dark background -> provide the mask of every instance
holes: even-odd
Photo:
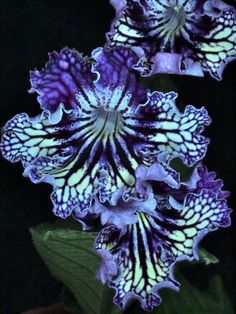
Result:
[[[25,112],[33,116],[40,112],[39,105],[36,100],[36,95],[28,95],[26,90],[30,88],[29,79],[29,70],[36,68],[41,69],[47,60],[47,53],[53,50],[59,50],[65,46],[69,46],[89,55],[92,49],[104,44],[105,33],[109,28],[109,24],[114,15],[113,10],[108,0],[85,0],[0,0],[0,125],[3,126],[9,118],[20,112]],[[0,175],[0,314],[16,314],[33,307],[39,307],[60,300],[61,284],[54,279],[33,248],[29,232],[30,227],[46,221],[54,221],[54,217],[51,211],[52,206],[49,197],[51,190],[50,186],[45,184],[34,185],[29,180],[22,177],[22,168],[20,164],[11,164],[1,158]],[[191,104],[197,107],[206,106],[214,123],[204,133],[212,139],[205,162],[210,170],[215,170],[225,182],[225,187],[232,192],[229,202],[231,208],[235,208],[235,189],[236,167],[235,152],[236,126],[235,122],[236,90],[236,62],[229,65],[225,71],[223,80],[218,82],[208,76],[204,79],[188,77],[171,77],[179,90],[179,102],[186,104]],[[190,281],[203,289],[206,286],[210,276],[217,273],[222,276],[225,288],[232,300],[236,293],[235,275],[236,255],[235,248],[236,226],[233,218],[234,225],[230,228],[220,230],[207,236],[201,244],[220,259],[219,265],[207,267],[196,266],[195,271],[188,274]]]

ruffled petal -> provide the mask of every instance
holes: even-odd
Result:
[[[209,72],[211,76],[217,79],[217,80],[221,80],[224,69],[229,62],[236,59],[236,13],[234,8],[225,4],[222,1],[210,0],[205,3],[206,12],[210,17],[210,21],[211,27],[209,31],[205,34],[197,39],[198,43],[193,51],[192,58],[200,64],[203,70]],[[209,10],[209,6],[211,6],[211,10]]]
[[[56,215],[65,218],[77,207],[81,213],[86,209],[90,207],[93,195],[97,191],[96,180],[99,180],[100,161],[96,155],[99,144],[92,138],[83,141],[82,139],[87,136],[91,122],[97,119],[96,117],[88,119],[64,112],[59,122],[52,124],[48,113],[44,112],[40,117],[32,119],[25,114],[21,114],[16,116],[6,124],[3,132],[1,148],[4,157],[13,162],[22,161],[25,168],[24,175],[29,177],[34,183],[45,182],[49,183],[53,186],[54,190],[51,196],[54,206],[53,210]]]
[[[202,190],[209,190],[214,193],[217,199],[225,199],[229,197],[230,193],[227,191],[222,190],[223,184],[223,179],[216,179],[216,172],[209,172],[205,165],[198,165],[194,170],[192,174],[190,179],[186,182],[182,182],[179,188],[175,189],[171,188],[165,184],[157,182],[154,187],[154,191],[162,192],[162,195],[170,195],[174,197],[178,202],[182,202],[187,194],[190,193],[200,194]]]
[[[198,193],[203,189],[208,189],[215,193],[218,199],[224,199],[230,196],[230,192],[222,190],[223,184],[224,184],[222,179],[216,179],[217,174],[215,173],[217,172],[209,172],[206,166],[204,165],[200,165],[195,168],[195,169],[190,180],[186,183],[186,186],[188,186],[190,190],[196,193]]]
[[[114,262],[112,254],[107,250],[102,250],[102,249],[97,251],[102,257],[102,263],[97,273],[97,277],[103,284],[110,280],[117,274],[118,268],[116,263]]]
[[[112,195],[110,202],[102,203],[96,198],[93,205],[89,210],[89,213],[95,216],[100,216],[100,220],[102,225],[113,225],[117,227],[123,234],[126,230],[128,225],[136,223],[137,219],[136,213],[141,211],[147,213],[153,213],[156,207],[156,201],[150,188],[146,195],[145,199],[140,199],[134,196],[127,199],[124,198],[124,189],[120,189],[115,192]]]
[[[196,166],[189,180],[180,183],[179,178],[177,173],[166,165],[154,164],[148,167],[139,166],[136,170],[136,189],[146,195],[148,192],[145,193],[145,189],[147,186],[151,186],[155,194],[165,198],[170,195],[179,202],[183,202],[185,198],[188,193],[192,193],[199,194],[203,190],[209,190],[213,192],[218,199],[225,199],[230,196],[230,192],[222,190],[223,184],[223,180],[216,178],[217,174],[214,172],[209,172],[206,166],[201,164]],[[166,171],[167,171],[162,180],[160,174],[160,167],[165,166]]]
[[[63,107],[60,107],[53,116],[47,112],[44,112],[40,115],[34,118],[31,118],[25,113],[18,114],[10,120],[8,121],[3,130],[2,139],[0,146],[3,157],[12,162],[22,161],[22,162],[25,167],[38,157],[43,156],[53,157],[57,155],[62,148],[59,147],[60,143],[54,136],[55,130],[54,124],[61,120],[63,112]],[[66,156],[66,149],[64,149],[64,153]]]
[[[179,174],[169,167],[167,165],[158,163],[153,163],[150,167],[146,167],[142,165],[138,166],[135,173],[136,173],[136,189],[139,194],[144,195],[147,193],[147,189],[150,184],[150,181],[158,181],[167,185],[170,187],[174,188],[178,188],[180,184],[179,178]]]
[[[95,83],[96,88],[102,91],[103,95],[105,90],[104,101],[111,104],[108,105],[114,107],[113,103],[117,106],[123,103],[126,97],[129,99],[129,106],[134,105],[140,104],[145,102],[147,98],[147,90],[140,82],[137,73],[133,69],[133,65],[138,62],[138,58],[135,53],[131,50],[123,47],[118,47],[111,50],[100,48],[95,49],[92,54],[92,58],[96,61],[92,67],[92,71],[97,74],[97,79]]]
[[[159,288],[168,287],[178,291],[179,283],[174,279],[173,272],[175,263],[179,261],[198,259],[197,246],[200,240],[209,232],[221,227],[227,227],[230,223],[229,210],[225,200],[217,198],[216,194],[209,190],[202,190],[200,194],[189,193],[182,204],[178,203],[172,198],[168,199],[171,206],[163,206],[163,203],[157,204],[156,215],[152,216],[141,212],[137,213],[138,220],[135,224],[129,225],[125,234],[121,234],[119,229],[114,226],[109,226],[103,229],[99,234],[95,243],[95,250],[108,250],[113,256],[113,261],[116,262],[118,269],[118,275],[112,278],[107,277],[108,285],[116,290],[116,294],[113,301],[123,309],[129,299],[134,298],[138,299],[145,310],[150,310],[161,303],[161,299],[158,293]]]
[[[45,68],[41,71],[36,70],[30,72],[30,77],[32,88],[30,89],[30,93],[36,92],[39,94],[38,99],[42,109],[47,110],[54,113],[58,108],[60,104],[64,104],[66,109],[76,109],[78,105],[76,98],[76,93],[78,92],[82,93],[86,96],[85,90],[91,90],[93,81],[96,79],[96,75],[91,72],[91,62],[88,58],[84,57],[75,50],[71,50],[66,48],[57,53],[56,51],[49,54],[49,60]]]
[[[169,159],[176,157],[180,157],[186,164],[190,166],[194,164],[205,156],[209,140],[201,135],[205,125],[209,125],[211,121],[205,108],[197,109],[190,105],[186,107],[184,113],[180,113],[176,107],[175,102],[177,95],[176,93],[172,92],[165,94],[158,92],[154,92],[149,95],[149,99],[145,106],[141,106],[141,112],[155,116],[156,123],[151,121],[143,126],[143,127],[147,125],[153,129],[148,132],[149,136],[150,142],[155,143],[155,147],[160,152],[168,151]],[[136,128],[140,127],[137,122]]]

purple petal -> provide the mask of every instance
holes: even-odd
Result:
[[[200,135],[203,130],[203,126],[209,124],[210,120],[205,109],[197,110],[189,105],[183,114],[179,113],[175,105],[176,94],[172,92],[167,94],[154,92],[146,99],[147,91],[140,83],[135,72],[130,69],[133,67],[134,53],[124,48],[119,48],[112,51],[98,49],[92,54],[97,64],[92,67],[91,77],[97,75],[98,79],[87,84],[87,76],[82,77],[73,72],[74,67],[70,66],[70,75],[75,74],[78,80],[76,87],[75,98],[77,103],[75,109],[65,109],[66,105],[59,103],[54,112],[47,110],[35,118],[30,118],[24,113],[16,116],[7,123],[3,130],[1,149],[3,156],[13,162],[22,161],[25,170],[24,175],[29,177],[34,183],[45,182],[50,183],[54,189],[51,197],[54,205],[54,214],[64,218],[73,213],[80,214],[82,219],[91,206],[93,198],[97,196],[101,202],[108,202],[115,205],[114,192],[124,188],[126,192],[126,200],[135,190],[135,171],[139,164],[148,167],[157,162],[160,155],[165,154],[167,163],[174,157],[180,157],[186,164],[191,165],[203,158],[209,141]],[[56,65],[63,53],[71,56],[67,50],[63,50],[59,55],[55,55],[47,69],[41,73],[42,77],[47,77],[46,82],[51,82],[48,77],[51,68],[53,73],[59,73]],[[104,221],[110,221],[110,216],[104,215]],[[76,69],[82,64],[77,65],[75,57],[73,61]]]
[[[80,124],[84,123],[84,120],[80,121],[73,114],[61,113],[61,120],[55,124],[51,124],[50,115],[47,111],[40,116],[31,120],[25,113],[16,116],[6,124],[2,137],[1,150],[4,157],[13,162],[22,161],[25,168],[24,175],[29,177],[34,183],[45,182],[51,184],[54,189],[51,197],[54,205],[54,213],[63,218],[67,217],[76,207],[82,213],[85,209],[90,207],[93,195],[96,190],[96,186],[95,181],[98,173],[89,171],[89,165],[87,162],[87,154],[83,158],[82,151],[78,154],[78,149],[83,143],[74,145],[74,134]],[[88,147],[83,150],[84,153],[91,149]],[[99,163],[95,166],[99,169]]]
[[[82,226],[83,231],[87,231],[93,229],[91,228],[96,228],[99,224],[99,220],[97,216],[97,215],[92,214],[85,212],[85,213],[83,216],[79,210],[77,210],[77,206],[73,211],[72,214],[73,218],[81,224]]]
[[[118,276],[111,277],[103,275],[109,286],[116,290],[116,294],[113,301],[123,309],[129,299],[133,298],[138,299],[145,310],[151,310],[162,302],[158,292],[160,288],[167,287],[178,291],[179,283],[174,280],[174,269],[175,263],[180,261],[198,259],[197,247],[200,240],[209,232],[215,230],[219,227],[225,227],[230,225],[229,210],[225,200],[218,200],[216,194],[209,190],[202,190],[199,194],[189,193],[182,204],[177,203],[172,197],[169,200],[171,207],[165,206],[161,203],[157,203],[156,214],[152,215],[140,212],[137,213],[137,222],[127,227],[126,233],[123,233],[113,225],[104,228],[99,234],[95,242],[95,250],[107,250],[113,257],[112,261],[116,263],[118,270]],[[108,262],[112,257],[109,255]]]
[[[14,162],[22,161],[23,165],[26,166],[38,157],[39,157],[46,153],[49,157],[54,155],[54,154],[58,153],[58,144],[55,139],[49,136],[51,130],[46,130],[49,124],[58,123],[58,119],[61,120],[64,110],[61,106],[53,116],[48,112],[44,112],[40,115],[34,118],[31,118],[25,113],[18,114],[10,120],[5,125],[0,148],[4,158],[8,159],[9,161]],[[54,145],[55,147],[54,151],[49,147],[53,147]],[[54,117],[52,120],[52,116]]]
[[[97,74],[98,78],[96,82],[96,87],[102,91],[107,89],[109,94],[110,90],[112,95],[117,94],[118,101],[122,101],[122,97],[125,97],[125,95],[129,95],[130,101],[130,105],[133,104],[137,105],[146,101],[147,95],[147,89],[139,83],[138,79],[137,74],[133,69],[133,65],[138,62],[138,58],[132,50],[121,47],[115,48],[117,49],[107,50],[102,48],[98,48],[93,51],[92,56],[96,62],[93,66],[92,71]],[[108,100],[106,96],[106,102],[112,101],[112,98]],[[116,93],[118,89],[120,93]]]
[[[108,209],[101,214],[101,221],[102,225],[109,225],[113,224],[114,225],[118,228],[123,231],[125,230],[128,224],[132,224],[136,222],[137,220],[137,218],[134,213],[137,209],[136,207],[128,209],[118,208],[114,208]]]
[[[41,71],[36,70],[31,72],[30,76],[32,88],[30,89],[30,93],[36,92],[39,94],[38,99],[42,109],[52,112],[56,111],[61,103],[63,103],[66,109],[76,109],[78,105],[76,98],[76,94],[78,91],[83,92],[85,88],[90,90],[93,80],[97,77],[91,73],[91,61],[87,58],[84,57],[75,50],[71,50],[66,48],[57,53],[56,51],[49,54],[49,60],[45,68]]]
[[[148,114],[157,116],[156,133],[151,139],[157,146],[160,153],[165,151],[169,153],[169,159],[175,157],[180,157],[183,161],[185,163],[190,166],[194,164],[205,156],[209,140],[201,135],[205,125],[209,125],[211,121],[205,108],[197,109],[190,105],[186,107],[185,111],[181,114],[176,107],[175,102],[177,95],[176,93],[172,92],[165,94],[158,92],[154,92],[149,95],[149,99],[146,104],[142,107],[141,112]]]
[[[226,199],[231,194],[227,191],[222,191],[223,183],[224,185],[223,180],[219,179],[215,179],[216,177],[216,173],[214,172],[210,172],[208,171],[206,166],[203,165],[196,167],[191,179],[190,178],[190,182],[187,182],[187,185],[191,185],[192,187],[192,191],[198,193],[203,189],[208,189],[215,193],[218,199]]]
[[[222,13],[222,11],[228,10],[232,8],[232,7],[220,0],[209,0],[205,2],[204,7],[204,13],[214,18],[219,18]]]
[[[174,188],[178,188],[179,186],[179,178],[178,174],[167,166],[159,163],[155,163],[149,167],[148,168],[142,165],[138,166],[136,170],[136,189],[139,194],[144,195],[146,194],[146,190],[148,183],[146,182],[155,181],[159,181],[166,184],[171,187]]]
[[[222,191],[223,184],[223,180],[219,179],[216,179],[216,172],[209,172],[206,167],[207,166],[202,165],[198,165],[194,170],[189,180],[185,182],[182,182],[178,188],[174,188],[163,182],[152,182],[152,187],[155,194],[159,194],[163,197],[170,195],[179,202],[183,202],[183,201],[188,193],[195,193],[199,194],[203,190],[209,190],[215,193],[217,199],[225,199],[231,194],[227,191]]]
[[[236,26],[235,9],[232,7],[223,3],[222,1],[215,0],[211,0],[206,2],[204,8],[206,9],[205,13],[209,16],[209,22],[211,25],[207,33],[198,38],[198,45],[196,45],[196,50],[193,50],[193,60],[199,62],[203,70],[209,72],[212,76],[218,80],[222,80],[222,74],[227,64],[232,61],[236,59]]]
[[[186,75],[197,76],[201,77],[205,75],[204,74],[200,64],[188,58],[184,58],[182,54],[163,52],[159,52],[150,59],[145,61],[147,62],[143,62],[143,58],[140,59],[138,63],[134,65],[134,69],[138,70],[142,76],[150,76],[156,74],[163,74],[161,73],[167,74]]]
[[[156,207],[156,201],[152,192],[150,188],[146,195],[146,199],[138,199],[134,197],[131,197],[127,200],[124,199],[124,189],[120,189],[113,193],[111,198],[111,202],[104,204],[97,199],[96,198],[93,205],[88,212],[96,216],[100,215],[101,223],[103,225],[114,225],[124,233],[128,224],[133,224],[137,221],[137,217],[135,213],[140,211],[148,213],[153,213]]]
[[[117,273],[118,269],[117,265],[113,259],[113,258],[112,254],[108,251],[106,250],[100,249],[96,251],[102,256],[102,260],[101,264],[97,273],[97,278],[104,284],[108,281],[110,281]]]
[[[124,9],[127,4],[127,1],[125,0],[110,0],[111,5],[115,8],[116,14],[119,14]]]
[[[150,46],[154,47],[155,45],[151,37],[149,33],[151,29],[154,29],[157,24],[150,13],[148,8],[143,6],[139,1],[126,1],[128,4],[123,6],[119,8],[124,10],[118,10],[115,18],[111,26],[110,30],[107,34],[107,47],[115,47],[119,46],[126,47],[137,47],[137,46],[149,48]]]

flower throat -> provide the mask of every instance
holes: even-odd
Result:
[[[116,136],[122,128],[123,126],[123,122],[122,115],[119,111],[115,110],[109,110],[103,107],[99,107],[94,113],[94,117],[95,121],[94,126],[94,130],[96,134],[106,138],[106,137],[111,136]]]

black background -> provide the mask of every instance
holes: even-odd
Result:
[[[41,69],[47,60],[47,53],[68,46],[89,55],[93,49],[104,44],[105,34],[114,15],[114,11],[107,0],[20,0],[0,0],[0,125],[3,126],[9,118],[20,112],[25,112],[33,116],[40,112],[39,105],[36,100],[36,95],[28,95],[26,90],[30,88],[29,80],[29,70],[36,68]],[[45,306],[60,299],[61,284],[55,281],[33,248],[29,232],[30,227],[46,221],[54,221],[49,196],[51,189],[47,184],[34,185],[29,180],[22,177],[22,168],[20,164],[11,164],[1,158],[0,173],[0,313],[7,314],[19,313],[32,307]],[[218,82],[208,76],[204,79],[188,77],[173,77],[174,82],[178,86],[180,103],[191,104],[197,107],[206,106],[213,121],[212,125],[206,129],[205,134],[212,139],[205,162],[210,170],[215,170],[225,182],[225,187],[232,192],[229,202],[231,208],[235,208],[235,188],[236,168],[235,164],[236,102],[236,61],[229,65],[225,71],[223,80]],[[194,272],[187,272],[191,282],[202,288],[206,287],[209,277],[214,274],[218,273],[223,277],[225,287],[232,300],[236,294],[235,275],[235,218],[232,228],[220,230],[207,236],[201,243],[221,260],[218,265],[207,267],[196,266]]]

